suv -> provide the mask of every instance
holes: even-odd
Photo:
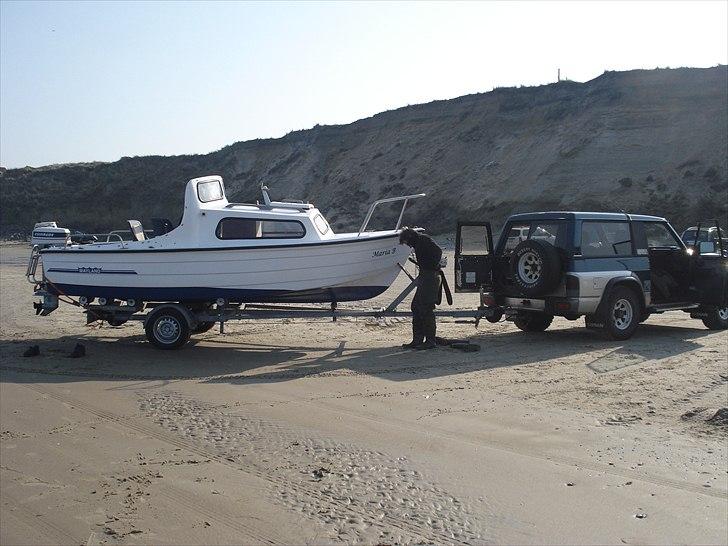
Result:
[[[714,243],[719,249],[722,245],[721,251],[724,253],[728,252],[728,238],[725,237],[725,231],[718,226],[702,227],[700,223],[697,226],[689,227],[682,233],[681,238],[688,248],[693,248],[705,242]]]
[[[586,316],[586,327],[601,330],[608,339],[623,340],[631,337],[637,326],[652,314],[675,310],[687,311],[693,319],[701,319],[708,329],[728,329],[728,258],[711,243],[703,243],[696,249],[689,249],[667,221],[659,217],[618,213],[566,212],[542,212],[514,215],[508,219],[497,244],[493,245],[491,228],[489,222],[457,222],[455,265],[455,292],[481,292],[481,305],[492,310],[489,320],[496,321],[504,315],[523,331],[544,331],[556,315],[572,320]],[[516,232],[527,233],[527,238],[509,236]]]

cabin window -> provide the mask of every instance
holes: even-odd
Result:
[[[278,220],[261,220],[246,218],[224,218],[218,224],[216,231],[217,238],[224,240],[247,239],[297,239],[305,236],[305,229],[302,223],[298,221]]]
[[[322,215],[319,214],[314,217],[314,223],[321,234],[326,234],[330,229],[329,225]]]
[[[211,181],[198,183],[197,187],[198,197],[201,202],[205,203],[223,199],[224,195],[222,186],[219,180],[215,180]]]

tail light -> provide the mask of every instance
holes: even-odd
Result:
[[[565,282],[566,291],[567,297],[579,297],[580,288],[579,283],[579,278],[575,276],[571,275],[566,275]]]

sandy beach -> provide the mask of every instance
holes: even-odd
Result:
[[[35,317],[31,286],[24,277],[29,247],[5,244],[0,250],[0,544],[325,544],[330,543],[719,544],[728,542],[728,422],[721,408],[728,408],[728,332],[713,332],[681,311],[652,317],[626,342],[607,342],[584,328],[584,322],[557,319],[546,333],[524,334],[508,322],[475,324],[446,318],[439,322],[439,335],[477,342],[481,351],[466,354],[447,347],[425,352],[401,350],[400,344],[410,339],[410,321],[389,319],[239,321],[197,336],[181,351],[158,351],[146,342],[140,322],[130,322],[120,327],[88,325],[79,309],[65,305],[48,317]],[[407,283],[402,275],[393,288],[375,300],[350,305],[360,307],[385,305]],[[466,308],[478,305],[476,295],[456,295],[455,306]],[[87,348],[85,358],[66,358],[79,341]],[[21,357],[28,345],[40,345],[40,356]]]

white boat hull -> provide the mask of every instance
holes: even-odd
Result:
[[[312,244],[296,244],[249,247],[138,250],[124,249],[101,249],[97,244],[88,248],[50,249],[42,251],[44,275],[52,291],[66,295],[150,301],[215,301],[218,297],[234,302],[295,302],[300,303],[353,301],[372,298],[380,294],[393,283],[409,255],[409,248],[398,243],[398,233],[392,233],[382,236],[330,241]]]

